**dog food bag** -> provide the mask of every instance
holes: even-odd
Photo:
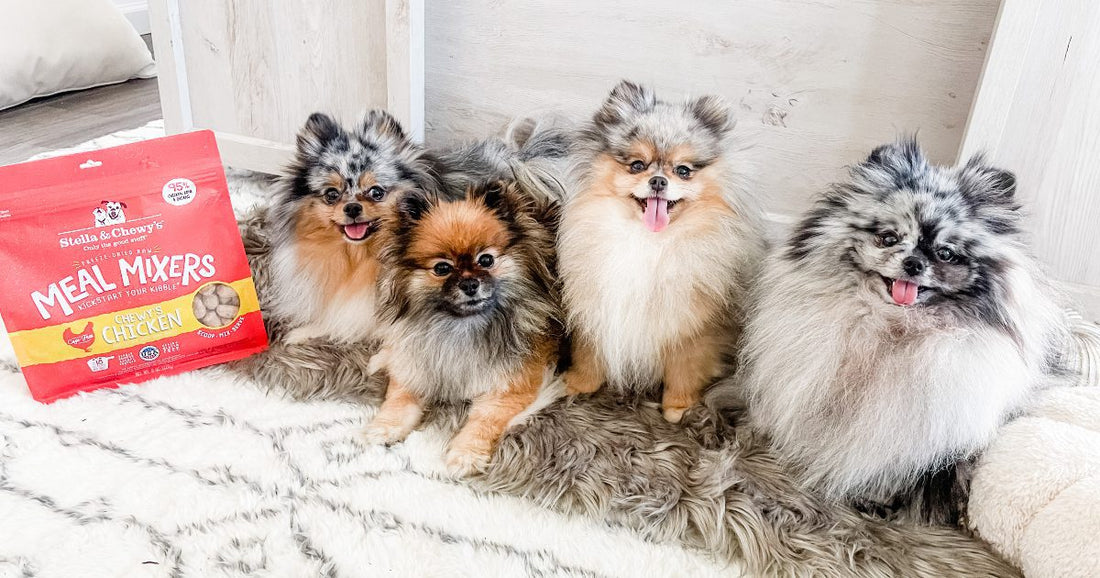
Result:
[[[206,131],[150,140],[109,149],[0,168],[0,312],[33,397],[45,403],[83,391],[180,372],[241,358],[264,349],[268,345],[255,289],[228,194],[227,184],[213,134]]]

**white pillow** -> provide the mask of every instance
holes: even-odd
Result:
[[[121,82],[134,78],[149,78],[156,75],[153,59],[142,39],[111,0],[10,0],[1,3],[4,14],[0,21],[0,110],[17,105],[33,98]]]

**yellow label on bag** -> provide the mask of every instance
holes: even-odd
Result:
[[[163,339],[201,330],[214,331],[218,330],[204,324],[193,313],[196,296],[204,287],[199,287],[193,292],[164,302],[118,311],[41,328],[14,332],[9,335],[21,366],[67,361],[124,349],[140,343]],[[242,316],[259,310],[258,297],[251,277],[226,284],[239,296],[239,309],[234,317]]]

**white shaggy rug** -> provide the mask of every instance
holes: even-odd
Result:
[[[339,402],[296,402],[265,394],[265,390],[217,367],[114,390],[101,390],[42,406],[30,398],[7,337],[0,326],[0,559],[0,578],[155,577],[457,576],[622,577],[657,576],[738,576],[740,569],[715,563],[704,553],[644,540],[627,529],[547,511],[521,499],[478,492],[444,474],[441,459],[445,438],[433,430],[418,431],[394,448],[366,447],[358,436],[370,409]],[[111,146],[164,134],[160,122],[90,142],[58,154]],[[253,200],[241,195],[233,200],[245,206]]]

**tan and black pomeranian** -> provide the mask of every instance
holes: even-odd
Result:
[[[718,97],[706,96],[682,102],[661,101],[647,88],[625,81],[617,85],[576,142],[576,166],[571,194],[564,207],[558,245],[565,311],[573,340],[573,364],[564,377],[569,394],[593,392],[606,382],[617,388],[645,390],[664,383],[662,403],[665,419],[677,423],[686,409],[698,401],[703,388],[726,371],[723,359],[735,342],[742,315],[742,300],[766,248],[756,214],[738,185],[729,145],[733,123],[728,107]]]
[[[386,224],[398,198],[411,191],[439,191],[434,163],[419,146],[410,141],[397,120],[384,111],[372,111],[357,125],[347,130],[326,114],[312,114],[298,135],[296,156],[273,207],[272,264],[274,283],[267,300],[272,314],[292,326],[287,342],[298,342],[320,337],[336,341],[352,342],[376,338],[376,282],[379,271],[379,251],[390,242]]]
[[[385,251],[381,286],[380,314],[387,324],[380,351],[372,361],[372,370],[386,370],[390,381],[384,402],[365,432],[369,443],[390,443],[403,440],[418,423],[426,405],[438,401],[473,401],[467,421],[451,441],[445,462],[451,471],[462,475],[485,467],[496,443],[514,417],[530,407],[554,375],[562,329],[555,275],[554,237],[558,206],[511,180],[469,184],[463,192],[451,192],[446,200],[413,193],[400,200],[393,242]]]

